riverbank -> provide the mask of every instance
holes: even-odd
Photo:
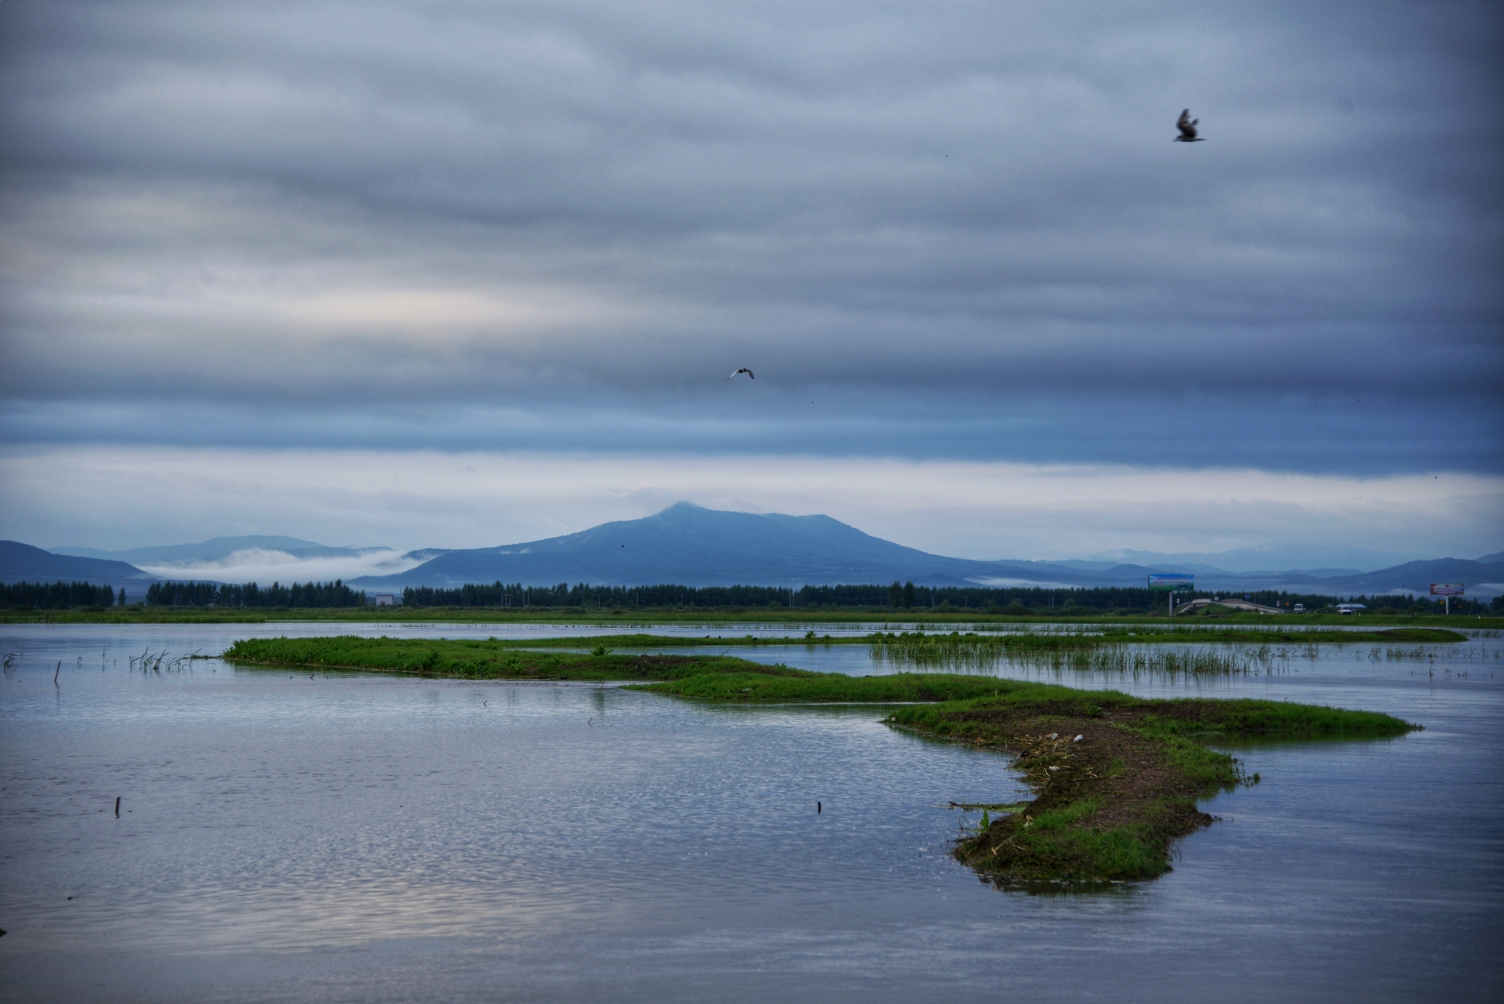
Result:
[[[1196,807],[1196,800],[1251,781],[1232,757],[1202,745],[1206,737],[1373,738],[1399,735],[1418,727],[1383,714],[1264,700],[1143,699],[1112,691],[1091,691],[977,675],[910,673],[859,677],[764,665],[726,655],[653,655],[612,652],[598,640],[594,652],[531,651],[496,642],[346,637],[241,640],[223,654],[227,661],[302,668],[368,670],[465,679],[620,681],[633,688],[687,699],[752,704],[905,704],[885,719],[891,726],[939,740],[961,742],[1012,754],[1036,797],[1020,805],[983,805],[985,824],[955,846],[956,857],[999,885],[1108,882],[1152,878],[1168,870],[1173,842],[1214,821]]]

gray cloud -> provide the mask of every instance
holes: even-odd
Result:
[[[1500,327],[1500,17],[1486,4],[1264,5],[1256,12],[1187,5],[809,4],[192,4],[119,2],[4,5],[1,394],[0,434],[14,441],[97,440],[215,444],[598,449],[604,446],[1263,466],[1320,470],[1500,469],[1504,343]],[[1187,104],[1202,118],[1206,144],[1172,145],[1174,116]],[[723,374],[744,363],[759,370],[756,388],[723,386]]]

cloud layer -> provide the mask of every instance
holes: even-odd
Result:
[[[278,550],[255,548],[236,551],[221,560],[197,562],[175,562],[166,564],[136,563],[138,567],[155,576],[176,580],[197,580],[231,582],[283,583],[353,579],[365,575],[385,575],[405,571],[418,565],[422,561],[404,558],[402,551],[378,550],[355,556],[301,557]]]
[[[961,4],[193,3],[5,3],[0,173],[0,434],[13,443],[156,444],[201,448],[634,451],[637,457],[790,455],[1277,470],[1386,479],[1446,470],[1494,474],[1504,468],[1500,267],[1500,17],[1492,4],[1261,5],[1257,10],[1170,4]],[[1174,118],[1190,104],[1209,142],[1172,145]],[[741,364],[757,370],[756,383],[723,382]]]

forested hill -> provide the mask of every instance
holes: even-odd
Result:
[[[127,589],[127,594],[138,600],[154,577],[123,561],[60,555],[24,543],[0,540],[0,583],[78,581]]]
[[[725,512],[679,503],[654,515],[637,520],[608,523],[575,534],[500,547],[450,551],[402,574],[352,580],[352,585],[368,589],[406,585],[448,587],[477,582],[508,581],[550,585],[561,581],[627,585],[668,582],[694,586],[880,583],[902,580],[934,585],[959,585],[992,578],[1079,586],[1101,579],[1100,573],[1086,573],[1037,562],[986,562],[939,556],[871,536],[829,517]]]
[[[642,519],[607,523],[578,533],[498,547],[448,551],[402,574],[351,579],[350,585],[370,591],[399,590],[405,586],[445,588],[500,582],[549,587],[559,583],[634,586],[673,583],[689,586],[775,586],[875,584],[912,581],[920,586],[951,586],[1136,588],[1143,585],[1148,572],[1183,570],[1172,564],[1119,564],[971,560],[935,555],[878,538],[824,515],[798,516],[717,511],[681,503]],[[1485,598],[1504,592],[1504,564],[1451,559],[1409,563],[1372,572],[1331,576],[1319,570],[1239,574],[1211,569],[1198,570],[1197,586],[1234,595],[1272,590],[1331,595],[1376,595],[1400,589],[1426,593],[1430,582],[1465,582],[1470,596]]]
[[[1402,588],[1424,594],[1432,583],[1450,583],[1467,584],[1471,595],[1494,595],[1504,583],[1504,561],[1478,561],[1450,558],[1423,561],[1414,561],[1369,573],[1325,578],[1319,581],[1324,590],[1339,595],[1363,593],[1375,594]],[[1489,555],[1497,560],[1500,555]]]

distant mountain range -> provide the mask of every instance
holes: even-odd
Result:
[[[1242,574],[1295,569],[1332,574],[1352,574],[1399,565],[1413,556],[1404,553],[1366,548],[1323,545],[1263,545],[1216,552],[1186,552],[1174,553],[1121,549],[1087,556],[1091,560],[1106,561],[1113,565],[1128,563],[1142,565],[1174,564],[1189,570],[1201,569]]]
[[[890,582],[896,579],[935,585],[975,584],[983,580],[1086,585],[1093,575],[1046,563],[1017,561],[976,561],[935,555],[877,538],[823,515],[801,516],[723,512],[681,503],[639,520],[613,522],[565,536],[492,548],[453,550],[402,573],[351,580],[354,585],[370,588],[422,585],[451,587],[467,583],[500,581],[545,584],[584,582],[625,585],[671,583],[695,586],[736,584],[775,585]]]
[[[906,581],[935,586],[955,585],[1089,587],[1141,585],[1150,572],[1193,571],[1200,588],[1232,593],[1271,589],[1343,595],[1406,589],[1425,593],[1432,581],[1471,582],[1470,594],[1492,596],[1504,591],[1504,564],[1453,559],[1413,562],[1371,572],[1337,569],[1239,573],[1205,565],[1189,568],[1178,562],[1112,563],[1105,561],[981,561],[939,556],[874,537],[829,517],[725,512],[679,503],[647,518],[605,524],[566,536],[491,548],[453,550],[399,574],[357,578],[351,584],[368,589],[399,589],[406,585],[444,587],[499,581],[536,585],[580,582],[627,585],[669,583],[697,586],[735,584],[788,585]]]
[[[1233,570],[1190,558],[1219,559],[1231,554],[1234,564],[1256,565],[1276,552],[1271,548],[1209,554],[1162,555],[1126,551],[1068,561],[974,560],[935,555],[874,537],[829,517],[724,512],[681,503],[642,519],[614,522],[560,537],[481,549],[426,549],[399,555],[387,548],[328,546],[292,537],[262,536],[223,537],[195,544],[110,551],[73,547],[48,551],[15,542],[0,542],[0,581],[78,579],[124,587],[133,600],[156,577],[236,581],[237,555],[285,555],[296,564],[270,566],[283,581],[293,581],[301,568],[311,577],[338,577],[327,570],[345,566],[348,584],[371,591],[398,591],[405,586],[454,587],[468,583],[519,582],[530,585],[585,582],[595,584],[788,585],[907,581],[934,586],[954,585],[1076,587],[1141,585],[1149,572],[1193,572],[1199,589],[1232,594],[1269,589],[1347,596],[1404,590],[1425,593],[1432,582],[1465,582],[1471,597],[1504,594],[1504,551],[1474,561],[1450,558],[1407,562],[1372,571],[1330,566],[1281,571]],[[402,565],[412,566],[391,574],[357,574]],[[1110,555],[1131,555],[1144,560],[1115,562]]]

